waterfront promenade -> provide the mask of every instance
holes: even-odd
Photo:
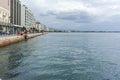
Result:
[[[22,35],[17,35],[5,36],[1,36],[0,39],[0,47],[2,47],[7,46],[18,42],[25,41],[23,40],[33,38],[44,34],[46,33],[33,33],[35,34],[30,34],[24,35],[26,34]]]

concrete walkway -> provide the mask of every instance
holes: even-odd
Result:
[[[6,46],[11,44],[16,43],[22,41],[24,41],[26,38],[25,36],[26,36],[26,35],[11,35],[9,36],[0,36],[0,47]],[[27,39],[28,39],[39,36],[45,34],[43,33],[36,33],[32,34],[27,34],[27,35]]]

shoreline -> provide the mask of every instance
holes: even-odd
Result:
[[[71,32],[73,31],[69,32],[65,31],[67,32],[48,32],[51,33],[120,33],[120,31],[81,31]]]
[[[30,39],[35,37],[40,36],[44,34],[47,34],[45,33],[34,33],[34,34],[20,35],[7,36],[3,37],[0,38],[0,47],[3,47],[14,44],[15,43],[17,43],[23,41],[27,39]]]

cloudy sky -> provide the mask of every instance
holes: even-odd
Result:
[[[47,26],[59,29],[66,29],[83,30],[119,30],[120,32],[120,0],[21,0],[22,4],[24,4],[28,6],[31,9],[35,16],[37,20],[47,25]]]

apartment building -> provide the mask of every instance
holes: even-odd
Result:
[[[35,26],[36,21],[34,16],[30,9],[24,5],[22,5],[21,8],[21,26],[23,26],[27,28],[28,29],[34,28]]]
[[[10,0],[10,15],[11,19],[10,22],[15,25],[21,25],[21,2],[18,0]]]
[[[10,33],[13,29],[12,30],[12,25],[10,23],[10,0],[0,0],[0,34],[2,32],[6,33]]]
[[[35,27],[39,32],[42,31],[42,26],[40,22],[36,22],[36,27]]]

